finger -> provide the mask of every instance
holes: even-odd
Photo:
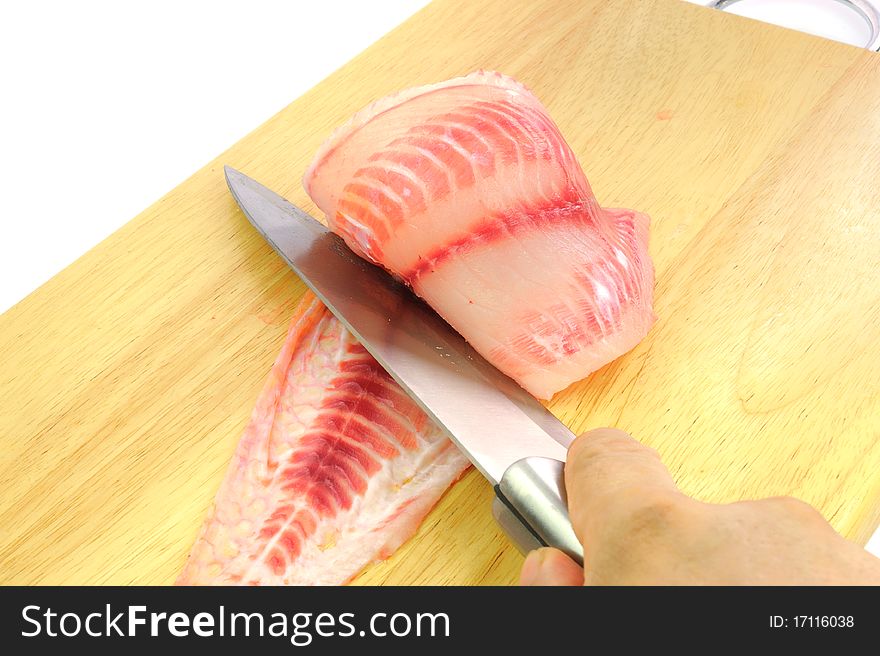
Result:
[[[584,576],[583,569],[562,552],[556,549],[544,547],[529,553],[522,567],[520,579],[520,586],[581,586],[584,582]]]
[[[643,445],[623,431],[609,428],[600,428],[583,434],[573,442],[569,449],[565,469],[565,478],[569,510],[575,532],[585,546],[595,537],[600,527],[614,520],[615,513],[632,511],[634,506],[655,504],[659,498],[680,495],[672,478],[656,451]]]

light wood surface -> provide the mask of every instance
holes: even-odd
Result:
[[[225,188],[221,165],[229,163],[314,212],[299,179],[321,139],[359,107],[389,92],[485,68],[502,70],[532,87],[562,128],[603,205],[635,207],[652,215],[651,251],[657,267],[656,326],[639,348],[555,398],[550,407],[576,431],[600,425],[620,426],[658,450],[685,491],[712,503],[789,493],[816,505],[842,534],[863,543],[880,521],[880,60],[873,53],[671,0],[534,2],[438,0],[249,135],[0,318],[0,582],[9,583],[170,584],[180,570],[285,333],[287,318],[304,287],[247,223]],[[443,498],[416,536],[388,561],[368,568],[358,583],[510,584],[522,560],[490,519],[490,487],[472,472]]]

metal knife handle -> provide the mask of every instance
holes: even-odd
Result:
[[[531,457],[517,461],[506,470],[499,484],[495,487],[496,499],[493,505],[493,515],[508,535],[524,553],[542,546],[550,546],[562,550],[579,564],[583,564],[583,549],[574,532],[569,518],[563,474],[565,463],[549,458]]]

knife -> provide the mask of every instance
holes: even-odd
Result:
[[[224,171],[230,191],[252,225],[393,378],[446,433],[494,487],[493,516],[523,553],[541,546],[554,546],[582,564],[583,551],[569,521],[563,477],[563,461],[574,434],[531,395],[485,360],[434,311],[388,273],[351,252],[342,239],[312,217],[263,185],[226,165]]]

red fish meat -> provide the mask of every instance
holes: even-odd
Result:
[[[386,558],[415,532],[424,516],[469,465],[467,460],[327,309],[309,292],[297,309],[284,344],[260,396],[211,509],[177,583],[183,585],[220,584],[342,584],[371,562]]]
[[[633,348],[647,333],[656,318],[652,310],[654,271],[647,249],[649,217],[633,210],[601,208],[569,145],[539,101],[525,86],[502,74],[482,71],[432,85],[410,89],[380,100],[357,113],[321,147],[304,178],[304,186],[337,233],[360,255],[382,265],[407,283],[492,363],[539,398],[546,398]]]

